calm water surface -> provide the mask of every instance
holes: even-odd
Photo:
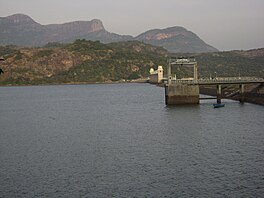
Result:
[[[13,87],[0,87],[0,197],[177,197],[264,197],[264,107],[247,103],[243,105],[233,101],[226,101],[226,108],[213,109],[211,100],[196,106],[165,107],[164,102],[164,89],[156,86],[145,84],[110,84],[106,85],[73,85],[51,86]]]

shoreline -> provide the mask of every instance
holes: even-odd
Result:
[[[147,83],[149,82],[145,79],[141,79],[139,80],[122,81],[113,81],[97,82],[75,82],[59,83],[50,83],[28,84],[0,84],[0,87],[7,87],[24,86],[45,86],[62,85],[80,85],[97,84],[120,84],[125,83],[123,84],[130,83]]]

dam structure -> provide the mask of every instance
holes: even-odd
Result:
[[[154,70],[152,67],[149,72],[150,73],[149,82],[153,84],[159,84],[163,83],[163,75],[164,77],[163,71],[164,71],[162,66],[160,65],[157,70]]]
[[[199,104],[199,85],[194,84],[190,84],[183,83],[187,80],[188,82],[188,80],[196,82],[198,79],[198,70],[197,63],[194,58],[190,59],[191,58],[178,58],[172,59],[172,57],[169,61],[167,69],[167,79],[164,79],[165,85],[165,99],[166,105],[170,105],[189,104]],[[173,78],[172,73],[172,66],[175,65],[193,65],[193,78],[189,78],[181,80],[182,81],[177,81],[176,74]]]
[[[198,79],[198,66],[195,58],[172,58],[168,60],[167,72],[167,78],[162,78],[165,85],[165,101],[166,105],[174,105],[195,104],[199,104],[201,99],[203,99],[199,97],[199,86],[204,85],[211,85],[216,86],[216,95],[217,103],[221,103],[222,93],[222,85],[235,84],[239,86],[239,92],[240,102],[244,102],[244,84],[260,83],[264,83],[264,78],[248,77],[222,77],[208,78]],[[176,75],[172,75],[172,65],[179,65],[183,66],[186,65],[193,66],[193,77],[188,78],[176,79]]]

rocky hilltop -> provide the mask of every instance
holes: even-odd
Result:
[[[98,40],[106,42],[110,42],[126,40],[130,38],[129,36],[123,36],[110,33],[105,30],[103,25],[100,20],[96,19],[89,21],[77,21],[61,24],[42,25],[34,21],[33,19],[26,15],[20,14],[0,18],[0,45],[8,45],[31,46],[42,46],[50,42],[60,42],[62,43],[71,42],[79,38],[82,38],[90,40]]]
[[[192,32],[182,27],[177,26],[164,29],[156,29],[148,31],[136,37],[136,40],[140,40],[146,43],[151,44],[157,46],[161,46],[168,50],[168,51],[176,53],[181,52],[190,52],[188,53],[197,52],[213,52],[218,51],[217,49],[207,44],[202,40],[195,34]]]
[[[0,17],[0,45],[38,46],[42,46],[51,42],[70,43],[77,39],[85,39],[93,41],[97,40],[103,43],[109,43],[113,42],[137,40],[150,44],[163,47],[171,52],[209,52],[218,51],[217,49],[207,44],[203,41],[194,33],[185,29],[185,28],[176,26],[164,29],[159,29],[151,30],[134,37],[127,35],[121,35],[108,32],[104,27],[102,21],[96,19],[89,21],[77,21],[61,24],[42,25],[34,21],[33,19],[26,15],[20,14],[16,14],[8,17]]]

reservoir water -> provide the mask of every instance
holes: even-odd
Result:
[[[164,102],[164,88],[146,84],[96,84],[88,85],[30,86],[26,87],[0,87],[0,197],[177,197],[263,197],[264,193],[264,107],[247,103],[243,104],[234,101],[226,100],[224,108],[215,109],[211,106],[214,101],[204,101],[199,105],[167,107]]]

